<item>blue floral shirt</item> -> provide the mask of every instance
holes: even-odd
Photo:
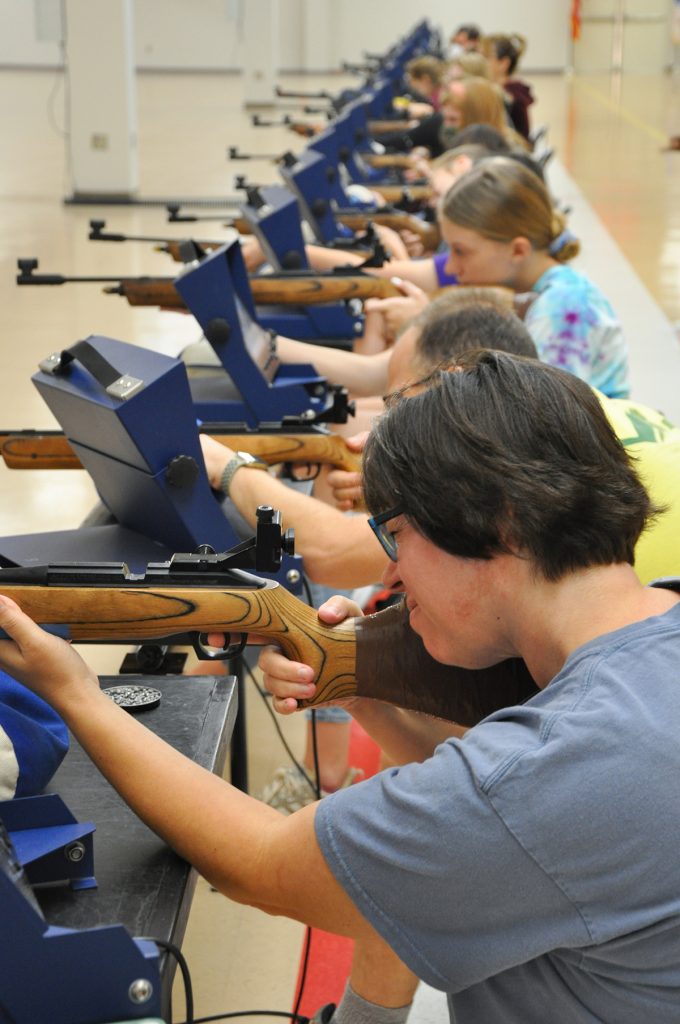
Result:
[[[566,265],[558,265],[545,272],[536,283],[533,290],[538,296],[525,314],[525,324],[537,347],[540,358],[549,364],[568,370],[611,398],[625,398],[629,396],[628,350],[621,326],[606,298],[586,276]]]

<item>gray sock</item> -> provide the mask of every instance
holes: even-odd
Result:
[[[333,1015],[331,1024],[405,1024],[412,1004],[396,1008],[386,1007],[365,1000],[354,991],[348,981],[341,1001]]]

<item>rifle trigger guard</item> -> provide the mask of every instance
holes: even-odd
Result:
[[[207,661],[221,661],[233,659],[243,651],[247,643],[247,634],[241,634],[238,641],[227,645],[227,647],[215,650],[207,644],[207,634],[203,633],[199,633],[194,640],[193,645],[194,650],[200,660]]]

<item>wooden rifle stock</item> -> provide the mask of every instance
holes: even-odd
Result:
[[[379,193],[388,202],[393,204],[401,201],[405,195],[411,199],[417,201],[426,201],[431,199],[434,195],[432,186],[428,185],[379,185],[371,184],[371,190]]]
[[[276,305],[280,304],[307,305],[337,302],[353,298],[364,299],[372,297],[384,298],[403,294],[389,279],[358,273],[350,275],[338,274],[299,276],[267,275],[249,278],[254,302],[260,305]],[[117,285],[105,288],[105,293],[123,295],[131,306],[154,306],[174,310],[186,310],[186,305],[177,291],[171,278],[122,279]]]
[[[50,431],[42,432],[28,431],[0,434],[0,455],[9,469],[73,469],[82,468],[80,461],[62,432]]]
[[[130,306],[158,306],[166,309],[181,310],[186,310],[186,305],[174,286],[174,280],[170,278],[149,278],[141,277],[137,279],[131,278],[122,280],[116,285],[104,288],[105,294],[117,294],[125,297]]]
[[[361,456],[349,449],[344,439],[330,432],[326,434],[280,434],[213,435],[215,439],[236,450],[248,452],[270,465],[285,463],[295,463],[325,465],[352,472],[359,472],[361,468]]]
[[[14,599],[29,617],[43,625],[62,627],[59,631],[73,641],[134,642],[166,638],[174,634],[223,632],[256,635],[280,646],[287,656],[314,668],[317,691],[311,705],[355,696],[378,699],[465,725],[473,725],[496,709],[520,702],[538,692],[523,662],[513,659],[484,670],[469,670],[439,664],[432,659],[408,624],[408,616],[402,604],[363,619],[351,619],[333,628],[321,624],[315,611],[273,582],[250,588],[184,586],[95,587],[4,584],[0,573],[0,592]]]
[[[351,275],[344,274],[286,278],[275,274],[249,278],[254,301],[263,305],[285,303],[304,305],[337,302],[353,298],[364,299],[373,297],[385,298],[403,294],[389,279],[359,273]]]
[[[378,210],[374,213],[343,213],[338,215],[338,220],[352,230],[359,230],[364,229],[371,223],[385,226],[397,231],[406,230],[418,235],[425,248],[432,250],[436,249],[442,239],[437,224],[427,222],[411,214],[400,212],[385,213]]]
[[[395,119],[375,120],[369,120],[367,124],[367,129],[370,135],[387,134],[399,134],[404,133],[414,127],[418,122],[415,120],[404,118],[393,118]]]
[[[235,450],[248,452],[270,465],[293,463],[327,465],[357,473],[361,468],[361,457],[349,449],[344,439],[334,433],[227,433],[202,429],[217,441]],[[0,434],[0,455],[9,469],[79,469],[83,466],[64,434],[60,432],[25,431],[13,433]]]
[[[408,154],[370,154],[362,153],[361,156],[365,163],[375,168],[388,168],[392,167],[403,168],[411,168],[414,162],[412,157]]]

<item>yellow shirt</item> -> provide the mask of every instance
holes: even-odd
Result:
[[[680,575],[680,430],[658,412],[629,399],[612,399],[596,392],[612,426],[628,453],[634,460],[634,465],[654,504],[667,510],[649,524],[638,542],[635,552],[635,569],[643,584],[661,576]]]

